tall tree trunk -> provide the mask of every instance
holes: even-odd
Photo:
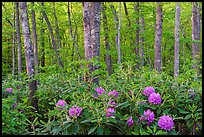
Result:
[[[40,57],[41,67],[45,67],[45,48],[44,35],[45,30],[43,26],[43,25],[41,25],[40,32],[40,41],[41,45],[40,43],[41,47],[41,56]],[[43,14],[40,18],[41,22],[41,24],[43,24]]]
[[[110,6],[113,11],[114,17],[115,27],[117,30],[116,38],[116,42],[118,57],[118,64],[122,63],[121,62],[121,58],[120,45],[120,39],[119,41],[120,37],[119,39],[120,36],[119,31],[120,33],[119,21],[117,16],[116,11],[113,5],[111,4]]]
[[[56,43],[54,37],[53,30],[49,20],[47,16],[47,15],[43,9],[42,12],[42,13],[48,26],[48,30],[49,29],[52,41],[52,43],[54,50],[55,51],[59,66],[62,68],[64,67],[63,62],[61,60],[58,49],[57,48]],[[41,2],[41,4],[44,8],[44,2]]]
[[[102,12],[103,18],[103,27],[104,31],[105,35],[104,33],[105,37],[104,38],[106,49],[105,61],[107,66],[107,69],[109,76],[112,74],[112,62],[110,52],[110,47],[108,35],[109,31],[108,29],[108,25],[107,18],[105,10],[106,10],[106,6],[107,5],[103,4]]]
[[[179,41],[180,37],[179,38],[180,23],[180,9],[179,2],[176,3],[176,7],[175,22],[175,40],[174,55],[174,78],[178,77],[179,73],[179,43],[180,45]]]
[[[51,2],[53,3],[53,9],[55,21],[55,25],[56,29],[55,29],[57,41],[58,43],[58,49],[62,48],[61,47],[60,35],[59,32],[58,21],[56,13],[55,4],[55,2]]]
[[[196,2],[192,2],[192,41],[193,39],[192,46],[192,55],[193,61],[196,61],[193,64],[193,69],[196,69],[199,75],[200,72],[199,72],[200,52],[200,47],[198,42],[194,42],[197,40],[201,40],[199,38],[199,29],[198,31],[199,27],[198,25],[199,21],[198,23],[197,10],[198,12],[197,8],[197,4]]]
[[[18,75],[20,75],[22,72],[22,53],[21,48],[20,33],[19,18],[19,10],[18,6],[19,8],[18,2],[15,2],[16,14],[16,33],[17,37],[18,49]],[[19,77],[19,79],[21,79],[20,76]]]
[[[161,52],[162,36],[162,7],[161,2],[156,2],[157,5],[156,10],[156,31],[155,40],[155,44],[154,49],[155,47],[154,64],[154,69],[158,71],[159,72],[163,71],[162,70],[162,65]]]
[[[124,6],[125,13],[128,20],[128,24],[129,28],[131,25],[130,18],[129,20],[128,12],[126,4],[126,2],[123,2]]]
[[[15,36],[16,38],[15,31],[15,7],[13,4],[13,10],[14,8],[13,13],[13,23],[12,28],[13,26],[13,36],[12,40],[13,38],[12,43],[12,76],[15,76],[15,62],[16,58],[15,53]]]
[[[139,37],[140,33],[139,24],[139,2],[137,2],[134,7],[135,11],[138,16],[136,19],[136,40],[135,47],[136,61],[136,69],[139,69]]]
[[[35,75],[34,60],[34,55],[32,46],[32,42],[30,34],[30,29],[28,17],[27,5],[26,2],[19,2],[20,6],[21,16],[22,22],[22,27],[24,39],[25,56],[26,60],[26,68],[28,76],[30,80],[28,83],[28,87],[30,94],[31,107],[32,106],[36,109],[32,109],[32,111],[38,111],[37,97],[33,95],[35,94],[35,92],[37,89],[36,81],[34,80],[33,79]],[[31,120],[33,120],[32,118]]]
[[[140,25],[141,24],[140,40],[139,44],[140,42],[140,60],[141,64],[140,64],[142,68],[144,65],[144,50],[143,52],[144,46],[144,16],[142,13],[141,21]]]
[[[36,75],[37,74],[39,73],[39,69],[38,54],[38,50],[37,39],[36,26],[35,15],[34,6],[34,2],[32,2],[33,9],[32,10],[32,30],[33,42],[34,56],[35,71]]]
[[[69,1],[68,4],[68,21],[70,29],[70,34],[72,39],[74,43],[74,45],[76,49],[77,55],[78,53],[78,58],[81,59],[82,59],[79,52],[78,45],[76,40],[76,36],[73,34],[71,20],[70,14]]]
[[[119,4],[119,17],[118,30],[118,41],[117,45],[118,57],[118,64],[121,64],[121,50],[120,45],[121,41],[120,43],[121,39],[120,35],[121,23],[122,19],[121,6],[121,1]]]
[[[98,63],[100,60],[100,19],[101,3],[99,2],[92,2],[91,5],[91,22],[90,20],[91,28],[91,42],[93,49],[93,57],[97,59]],[[99,84],[99,80],[98,75],[94,75],[96,76],[93,76],[93,81],[94,83]],[[94,71],[98,69],[99,69],[100,66],[99,65],[95,65],[94,67],[93,65],[93,70],[91,71]]]

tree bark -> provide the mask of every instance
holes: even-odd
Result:
[[[40,41],[41,49],[40,47],[41,51],[40,60],[41,67],[45,67],[45,48],[44,37],[45,27],[44,29],[43,25],[41,25],[40,32]],[[42,13],[40,18],[41,24],[43,24],[44,20],[43,21],[43,17]]]
[[[39,68],[38,53],[38,49],[37,40],[36,25],[35,16],[35,12],[33,8],[32,10],[32,30],[33,42],[34,56],[35,71],[36,74],[40,73],[39,72]],[[34,2],[32,2],[32,5],[34,9]]]
[[[103,6],[102,10],[103,20],[103,27],[105,34],[104,33],[105,37],[104,36],[105,45],[106,49],[105,60],[107,67],[107,69],[109,76],[112,74],[112,61],[110,53],[110,47],[108,35],[109,31],[108,29],[108,25],[107,18],[105,10],[106,9],[106,5],[104,3]]]
[[[45,19],[46,23],[47,23],[50,34],[51,35],[52,43],[54,50],[55,51],[59,66],[62,68],[64,67],[63,62],[61,60],[58,49],[57,48],[56,43],[54,37],[53,30],[49,20],[45,11],[43,9],[42,12],[43,16]],[[41,2],[41,4],[44,8],[44,2]]]
[[[141,24],[140,22],[141,26],[140,39],[140,43],[139,41],[140,47],[140,66],[143,67],[144,65],[144,50],[143,52],[144,46],[144,15],[142,15],[141,20]]]
[[[139,2],[137,2],[134,7],[135,11],[138,16],[136,19],[136,39],[135,43],[136,41],[135,46],[137,47],[135,47],[136,61],[136,69],[139,69],[139,65],[140,67],[139,62],[140,62],[139,59],[139,37],[140,33],[139,24]]]
[[[24,37],[24,44],[25,52],[26,64],[26,68],[27,74],[30,80],[28,83],[28,87],[30,94],[31,107],[32,106],[36,109],[32,109],[32,111],[38,111],[37,97],[35,96],[35,92],[37,88],[36,81],[34,80],[33,79],[35,75],[34,60],[34,55],[33,51],[31,38],[30,33],[30,29],[28,17],[27,5],[26,2],[19,2],[20,4],[21,14],[23,35]]]
[[[193,39],[192,46],[192,57],[194,62],[193,65],[193,69],[196,69],[199,75],[200,72],[199,72],[200,52],[200,47],[198,42],[194,42],[197,40],[201,40],[199,38],[199,30],[198,19],[197,14],[198,16],[197,10],[198,12],[197,8],[197,4],[196,2],[192,2],[192,41]]]
[[[20,33],[19,18],[19,10],[18,6],[19,8],[18,2],[15,2],[16,14],[16,33],[17,37],[18,49],[18,75],[20,75],[22,72],[22,52],[21,49],[22,51],[21,46]],[[20,76],[19,77],[19,79],[21,79]]]
[[[154,69],[158,71],[159,72],[163,71],[162,70],[162,63],[161,52],[162,36],[162,9],[161,2],[157,2],[156,13],[156,33],[155,40],[155,44],[154,49],[155,47],[154,64]]]
[[[119,21],[117,16],[116,11],[113,5],[111,4],[110,6],[113,11],[114,17],[115,27],[117,30],[116,38],[116,42],[118,57],[118,64],[122,63],[121,62],[121,58],[120,45],[120,37],[119,39],[120,36],[119,31],[120,33]]]
[[[93,49],[93,56],[99,63],[100,59],[100,17],[101,3],[99,2],[92,2],[91,5],[91,22],[90,20],[91,28],[91,42]],[[93,76],[93,81],[94,83],[99,84],[99,80],[98,75],[94,75],[96,76]],[[99,65],[95,65],[94,67],[93,65],[93,70],[91,71],[94,71],[98,69],[99,69]]]
[[[12,76],[15,76],[15,62],[16,58],[15,51],[15,36],[16,38],[15,31],[15,7],[13,4],[13,32],[12,45]]]
[[[70,34],[72,39],[74,43],[74,45],[76,49],[77,55],[78,53],[78,58],[81,59],[82,59],[80,53],[79,52],[78,45],[76,40],[76,36],[73,34],[71,20],[70,14],[69,1],[68,3],[68,21],[70,29]]]
[[[179,47],[180,41],[179,43],[180,36],[179,38],[180,23],[180,9],[179,2],[176,3],[176,7],[175,22],[175,40],[174,55],[174,78],[177,78],[179,74]]]
[[[58,43],[58,49],[62,48],[61,47],[60,35],[59,32],[58,21],[56,13],[55,4],[55,2],[51,2],[53,3],[53,9],[55,21],[55,25],[56,29],[55,29],[57,41]]]
[[[128,24],[129,28],[131,25],[130,19],[128,15],[128,10],[127,9],[126,2],[123,2],[124,6],[125,13],[128,20]]]

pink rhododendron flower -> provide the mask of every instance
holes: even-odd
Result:
[[[63,108],[60,108],[60,107],[64,107],[66,103],[66,101],[63,100],[60,100],[56,103],[56,106],[58,110],[62,110]],[[61,106],[59,107],[59,106]]]
[[[101,87],[99,88],[95,88],[95,90],[101,97],[102,93],[106,94],[106,91]],[[96,96],[95,95],[95,97],[96,97]]]
[[[150,96],[148,98],[149,102],[155,104],[160,104],[162,100],[159,93],[154,93],[150,94]]]
[[[152,112],[148,109],[149,110],[144,111],[145,120],[149,121],[150,123],[154,121],[154,113]]]
[[[6,88],[6,91],[11,94],[13,92],[13,88]]]
[[[111,95],[115,97],[116,98],[117,98],[119,94],[116,90],[112,90],[114,91],[108,93],[108,96],[112,96]]]
[[[162,115],[164,116],[161,116],[158,122],[158,126],[162,129],[168,131],[169,131],[173,128],[174,124],[173,119],[170,117],[166,115]]]
[[[82,112],[82,108],[81,108],[77,106],[76,107],[72,106],[69,110],[69,115],[70,117],[77,116],[78,117]]]
[[[145,96],[149,96],[151,94],[155,92],[154,88],[150,86],[149,88],[148,86],[144,89],[143,93]]]
[[[106,111],[107,113],[106,113],[106,117],[114,116],[114,114],[111,114],[111,113],[115,113],[115,111],[114,108],[109,107]],[[111,113],[110,112],[111,112]]]
[[[128,127],[131,126],[134,122],[132,118],[132,116],[127,120],[128,126]]]

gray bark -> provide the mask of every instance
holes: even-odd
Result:
[[[90,21],[91,27],[91,42],[93,49],[93,57],[97,59],[98,63],[100,60],[100,17],[101,3],[99,2],[92,2],[91,5],[91,23]],[[93,82],[97,84],[99,84],[99,79],[97,75],[93,77]],[[94,71],[99,68],[99,65],[95,65],[97,66],[93,66],[93,71]]]
[[[51,2],[53,3],[53,9],[55,21],[55,26],[56,28],[55,29],[58,46],[58,50],[61,46],[60,36],[59,32],[58,21],[56,13],[55,4],[55,2]]]
[[[140,33],[139,24],[139,2],[137,2],[134,7],[135,11],[138,16],[136,19],[136,36],[135,47],[136,61],[136,69],[139,69],[139,37]]]
[[[141,24],[140,22],[141,26],[140,39],[140,43],[139,41],[140,45],[140,64],[142,68],[144,65],[144,50],[143,52],[144,46],[144,15],[142,15],[141,20]]]
[[[175,40],[174,55],[174,78],[178,77],[179,73],[179,43],[180,45],[179,41],[180,37],[179,35],[180,27],[180,9],[179,2],[176,3],[176,7],[175,22]]]
[[[111,75],[112,73],[112,61],[110,53],[110,47],[108,33],[109,33],[108,26],[107,18],[105,10],[106,10],[106,7],[104,3],[103,5],[102,11],[103,19],[103,27],[105,34],[104,33],[105,37],[104,36],[105,45],[106,49],[105,60],[107,67],[108,74]]]
[[[155,47],[154,64],[154,69],[158,71],[159,72],[163,71],[162,70],[162,63],[161,52],[162,36],[162,9],[161,2],[157,2],[156,13],[156,31],[155,40],[155,44],[154,49]]]
[[[193,69],[197,69],[198,70],[198,74],[200,73],[199,70],[200,54],[200,46],[198,42],[195,42],[195,40],[200,40],[199,37],[199,27],[198,22],[199,24],[197,14],[198,9],[197,11],[197,4],[196,2],[192,2],[192,41],[193,39],[192,46],[192,57],[195,62],[194,64],[193,62]]]
[[[26,69],[29,79],[32,81],[28,82],[28,88],[30,93],[30,97],[31,105],[32,106],[36,109],[32,111],[38,110],[37,98],[34,95],[37,88],[36,81],[34,80],[31,79],[33,79],[35,75],[34,60],[34,52],[33,52],[30,30],[29,22],[28,17],[27,5],[26,2],[19,2],[20,6],[21,16],[22,22],[22,27],[24,39],[25,59],[26,57]]]
[[[68,3],[68,21],[70,29],[70,34],[72,39],[74,43],[74,45],[76,49],[77,55],[78,53],[78,58],[81,59],[82,59],[80,54],[79,51],[77,42],[76,37],[76,36],[77,35],[73,34],[71,21],[70,12],[69,5],[69,1]]]
[[[16,12],[16,33],[17,37],[18,49],[18,74],[19,76],[22,72],[22,52],[21,49],[22,51],[21,46],[20,33],[19,18],[19,10],[18,6],[19,8],[18,2],[15,2]]]
[[[12,44],[12,76],[15,76],[15,62],[16,58],[15,51],[15,36],[16,38],[15,31],[15,6],[13,6],[13,10],[14,8],[13,13],[13,31]]]
[[[36,25],[35,16],[35,12],[33,8],[32,10],[32,30],[33,42],[34,56],[35,70],[36,75],[38,72],[39,74],[39,68],[38,53],[38,49],[37,40]],[[32,5],[34,9],[34,2],[32,2]]]
[[[120,33],[119,21],[117,16],[116,11],[113,5],[111,4],[110,6],[113,12],[114,16],[115,27],[117,30],[116,38],[116,42],[118,57],[118,64],[122,63],[121,62],[121,58],[120,45],[120,37],[119,39],[120,36],[119,31]]]
[[[64,67],[63,62],[61,60],[58,49],[57,48],[56,43],[54,37],[53,30],[49,20],[45,11],[43,9],[42,13],[46,22],[47,23],[50,34],[51,35],[52,43],[54,50],[55,51],[59,66],[62,68]],[[44,6],[44,2],[41,2],[41,5]]]

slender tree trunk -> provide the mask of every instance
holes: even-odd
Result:
[[[15,31],[15,7],[13,4],[13,10],[14,8],[13,13],[13,23],[12,28],[13,26],[13,36],[12,40],[13,38],[12,43],[12,76],[15,76],[15,62],[16,58],[15,53],[15,36],[16,38]]]
[[[19,10],[18,6],[19,8],[18,2],[15,2],[16,12],[16,33],[17,37],[18,49],[18,75],[20,75],[22,72],[22,57],[21,59],[22,53],[21,48],[20,33],[19,18]],[[19,79],[21,79],[20,76],[19,77]]]
[[[63,62],[61,60],[58,49],[57,48],[56,43],[54,37],[53,30],[49,20],[47,16],[47,15],[43,9],[42,13],[48,26],[50,33],[52,41],[52,43],[54,50],[55,51],[59,66],[62,68],[64,67]],[[44,8],[44,2],[41,2],[41,4]]]
[[[38,54],[38,49],[37,40],[36,25],[35,16],[35,12],[33,8],[32,10],[32,30],[33,42],[34,56],[35,69],[35,73],[38,74],[39,73],[39,69]],[[32,5],[34,9],[34,2],[32,2]]]
[[[121,52],[120,45],[121,41],[120,43],[121,39],[120,35],[121,23],[122,19],[121,6],[121,1],[119,4],[119,17],[118,30],[118,41],[117,45],[118,57],[118,64],[121,64]]]
[[[128,24],[129,28],[131,25],[130,18],[129,20],[128,12],[126,4],[126,2],[123,2],[124,6],[125,13],[128,20]]]
[[[38,97],[34,96],[37,89],[36,81],[34,80],[33,79],[35,75],[34,60],[34,54],[32,46],[32,42],[31,38],[29,22],[28,17],[27,5],[26,2],[19,2],[21,11],[20,14],[21,12],[22,25],[24,40],[25,53],[26,63],[26,68],[28,76],[30,80],[28,83],[28,87],[30,94],[31,107],[32,106],[36,109],[32,109],[32,111],[38,111],[38,103],[37,98]],[[33,120],[32,118],[31,120]]]
[[[82,59],[79,52],[78,45],[76,39],[76,35],[73,34],[71,20],[70,14],[69,1],[68,4],[68,21],[70,29],[70,34],[72,39],[74,43],[74,45],[76,49],[77,55],[78,53],[78,58],[81,59]]]
[[[154,57],[155,55],[154,64],[154,69],[158,71],[159,72],[163,71],[162,70],[162,65],[161,52],[162,36],[162,7],[161,2],[157,2],[156,13],[156,30],[155,43],[155,47],[154,45],[155,50],[155,54]]]
[[[44,36],[45,29],[44,29],[43,25],[42,26],[41,24],[40,32],[40,41],[41,45],[40,43],[41,47],[41,56],[40,57],[41,67],[45,67],[45,49]],[[42,25],[43,23],[44,21],[43,20],[43,15],[40,17],[41,23]]]
[[[194,69],[198,70],[198,74],[200,73],[199,70],[200,54],[200,47],[198,42],[195,42],[195,40],[200,40],[199,37],[199,32],[198,28],[199,30],[198,26],[199,28],[198,22],[199,24],[197,15],[197,4],[196,2],[192,2],[192,41],[193,39],[192,46],[192,57],[195,62],[193,64],[193,69]]]
[[[119,31],[120,33],[119,21],[117,16],[116,11],[113,5],[111,4],[110,6],[113,11],[115,24],[115,28],[117,29],[116,39],[116,43],[118,56],[118,64],[122,63],[121,62],[121,58],[120,45],[120,36]]]
[[[137,47],[135,47],[136,61],[136,69],[139,69],[139,37],[140,33],[139,24],[140,26],[139,21],[139,2],[137,2],[134,7],[135,11],[138,16],[136,19],[136,41],[135,46]]]
[[[105,13],[106,7],[104,3],[103,5],[102,11],[103,19],[103,27],[105,34],[104,33],[105,37],[104,38],[106,49],[105,61],[107,66],[107,69],[109,76],[112,74],[112,62],[110,52],[110,47],[108,35],[109,31],[108,28],[108,24],[107,20],[106,11]]]
[[[101,3],[99,2],[92,2],[91,5],[91,23],[90,21],[91,27],[91,42],[93,49],[93,57],[97,59],[98,63],[100,60],[100,19]],[[94,75],[96,76],[93,76],[93,81],[94,83],[99,84],[99,80],[98,75]],[[91,71],[94,71],[98,69],[99,69],[100,66],[99,65],[95,65],[94,67],[93,65],[93,70]]]
[[[175,22],[175,40],[174,55],[174,78],[178,77],[179,73],[179,43],[180,45],[179,39],[180,39],[179,35],[180,25],[180,9],[179,2],[176,3],[176,7]]]
[[[55,25],[56,29],[55,29],[57,41],[58,43],[58,49],[62,48],[61,47],[60,35],[59,32],[58,21],[56,13],[55,4],[55,2],[51,2],[53,3],[53,9],[55,21]]]
[[[141,26],[140,39],[140,43],[139,41],[140,45],[140,60],[141,64],[140,64],[142,68],[144,65],[144,50],[143,52],[144,46],[144,15],[142,15],[141,20],[141,24],[140,22]]]

